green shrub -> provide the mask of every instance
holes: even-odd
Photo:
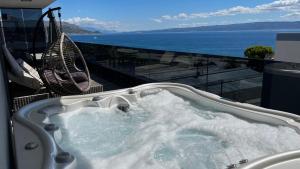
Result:
[[[247,48],[244,53],[245,56],[252,59],[262,59],[260,60],[267,58],[272,57],[272,56],[274,53],[272,47],[262,46],[252,46],[254,47]]]

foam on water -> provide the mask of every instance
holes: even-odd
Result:
[[[221,169],[232,163],[236,163],[242,159],[247,159],[251,160],[276,153],[300,148],[300,135],[293,129],[282,126],[271,126],[271,125],[249,122],[238,118],[226,113],[208,111],[198,106],[194,106],[189,102],[167,91],[163,91],[155,95],[151,95],[140,99],[132,106],[127,114],[120,111],[116,108],[83,108],[74,112],[51,116],[50,121],[59,125],[61,129],[60,132],[55,134],[55,139],[64,150],[76,155],[79,169],[87,168],[96,169],[191,169]]]

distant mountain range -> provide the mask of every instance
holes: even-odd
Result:
[[[113,30],[102,29],[93,27],[81,27],[82,29],[94,32],[100,32],[104,34],[117,33],[117,31]]]
[[[113,30],[102,29],[93,27],[82,26],[74,25],[76,24],[71,24],[67,22],[63,22],[63,28],[66,33],[73,34],[88,34],[86,35],[93,34],[106,34],[117,33],[117,31]]]
[[[289,29],[299,29],[300,31],[300,21],[296,21],[294,22],[260,22],[246,23],[236,24],[222,25],[204,26],[198,27],[178,28],[174,28],[161,30],[143,31],[138,31],[139,33],[142,32],[190,32],[209,31],[231,31],[260,30],[270,30]]]
[[[100,34],[103,32],[99,32],[101,31],[94,29],[96,30],[90,30],[83,27],[82,27],[72,24],[65,22],[62,23],[63,27],[63,31],[69,34]]]
[[[168,32],[190,32],[211,31],[236,31],[257,30],[281,30],[285,29],[288,30],[292,29],[296,29],[300,30],[300,21],[297,21],[293,22],[262,22],[244,23],[238,24],[220,25],[204,26],[198,27],[176,28],[165,29],[161,30],[141,31],[136,31],[133,33],[148,33],[163,32],[161,33]],[[72,24],[65,22],[63,22],[63,28],[66,33],[73,34],[102,34],[113,33],[117,33],[116,31],[112,30],[108,30],[100,29],[92,27],[83,27]]]

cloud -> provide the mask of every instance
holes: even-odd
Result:
[[[256,14],[265,12],[278,11],[293,12],[289,15],[293,17],[292,13],[296,13],[300,12],[300,0],[277,0],[270,3],[258,5],[254,7],[237,6],[226,9],[219,10],[211,12],[201,13],[194,13],[190,14],[184,13],[180,13],[176,15],[165,15],[158,18],[154,19],[153,20],[160,23],[164,21],[177,20],[186,20],[204,18],[214,17],[231,16],[242,14]]]
[[[93,27],[101,29],[108,29],[106,30],[118,29],[120,27],[120,23],[119,22],[111,21],[101,21],[93,18],[85,17],[74,17],[72,18],[71,18],[63,20],[65,22],[69,22],[67,23],[74,24],[80,26],[86,26]]]
[[[289,13],[280,17],[284,18],[300,18],[300,10],[299,12],[295,12]]]
[[[157,19],[153,18],[155,19],[150,19],[158,23],[161,23],[163,21],[161,19]]]
[[[197,23],[182,23],[178,24],[177,28],[178,27],[179,28],[192,27],[207,26],[209,25],[209,23],[205,23],[199,22],[201,23],[195,22]]]

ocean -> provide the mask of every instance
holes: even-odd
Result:
[[[247,31],[201,32],[170,33],[132,33],[114,34],[92,35],[72,35],[72,40],[80,42],[85,42],[101,44],[113,45],[142,48],[174,51],[198,53],[240,57],[244,57],[244,50],[249,47],[256,45],[271,46],[275,51],[276,34],[280,32],[299,32],[299,30],[269,30],[267,31]]]

